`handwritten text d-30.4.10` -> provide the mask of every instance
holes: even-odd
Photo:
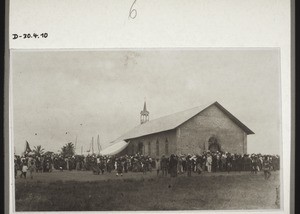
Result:
[[[37,39],[42,38],[46,38],[48,37],[48,33],[43,33],[39,34],[33,33],[34,34],[27,33],[25,34],[12,34],[12,39],[21,39],[19,38],[28,39],[34,38]]]

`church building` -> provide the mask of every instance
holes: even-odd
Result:
[[[130,131],[126,133],[115,141],[121,140],[127,143],[126,147],[118,154],[125,154],[129,155],[139,153],[144,155],[148,155],[152,157],[160,157],[163,155],[169,156],[171,154],[201,154],[205,151],[224,151],[232,153],[247,154],[247,135],[254,134],[251,130],[217,102],[215,102],[207,106],[201,106],[190,109],[155,119],[149,121],[149,110],[148,112],[145,101],[143,110],[140,113],[140,125],[134,128]]]

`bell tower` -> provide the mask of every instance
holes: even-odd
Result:
[[[142,124],[147,122],[148,120],[149,122],[149,111],[147,111],[146,102],[145,100],[144,103],[144,107],[142,111],[140,113],[140,123]]]

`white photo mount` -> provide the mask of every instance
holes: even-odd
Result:
[[[10,94],[10,122],[9,126],[10,170],[13,164],[13,111],[11,102],[15,102],[11,89],[14,81],[12,77],[13,67],[12,59],[15,53],[21,51],[25,52],[64,51],[70,52],[75,51],[86,51],[151,50],[164,50],[227,49],[264,49],[272,48],[280,50],[280,74],[281,124],[282,131],[281,136],[282,172],[284,176],[282,181],[283,201],[280,211],[282,213],[288,213],[290,209],[290,197],[289,192],[290,188],[291,124],[291,74],[291,35],[290,10],[291,2],[287,0],[279,1],[260,0],[198,1],[154,1],[135,0],[117,1],[96,0],[86,1],[81,0],[76,2],[69,0],[59,1],[11,0],[9,7],[9,35],[10,67],[9,72]],[[10,188],[10,211],[14,207],[12,203],[14,199]],[[260,213],[262,210],[252,210],[251,213]],[[14,173],[10,171],[10,183]]]

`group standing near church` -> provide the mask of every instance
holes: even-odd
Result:
[[[269,179],[271,175],[271,171],[279,170],[280,166],[280,159],[278,155],[246,154],[242,155],[225,152],[213,152],[207,151],[200,155],[180,155],[172,154],[169,156],[164,155],[160,158],[152,158],[149,156],[145,156],[138,153],[134,155],[114,156],[88,155],[86,156],[80,155],[76,155],[69,157],[63,157],[58,154],[54,154],[46,156],[37,156],[31,155],[15,156],[15,176],[16,178],[19,170],[21,179],[29,177],[33,180],[33,174],[36,173],[50,172],[54,170],[61,170],[59,171],[70,170],[91,171],[95,174],[102,174],[115,172],[117,176],[123,176],[124,173],[133,172],[141,172],[145,174],[155,169],[157,176],[166,176],[175,177],[181,174],[186,174],[189,178],[194,173],[200,174],[204,172],[208,173],[221,172],[229,173],[232,171],[238,171],[236,172],[247,171],[254,174],[263,170],[265,179]]]

